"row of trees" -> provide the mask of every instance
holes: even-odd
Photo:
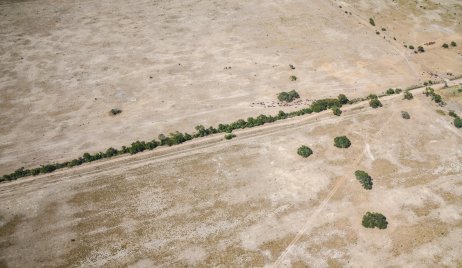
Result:
[[[333,107],[340,107],[344,104],[348,103],[348,99],[344,94],[340,94],[337,99],[323,99],[315,101],[309,108],[305,108],[288,113],[281,111],[275,116],[260,115],[256,118],[250,117],[246,120],[240,119],[229,124],[219,124],[217,128],[211,126],[207,128],[202,125],[196,126],[193,134],[177,132],[171,133],[167,136],[163,134],[158,135],[158,140],[154,139],[150,141],[138,141],[134,142],[129,146],[123,146],[120,149],[110,148],[104,152],[100,152],[93,154],[85,153],[80,157],[66,162],[43,165],[39,167],[31,169],[25,169],[23,166],[12,173],[4,175],[0,178],[0,181],[9,181],[28,176],[50,173],[56,170],[64,168],[68,168],[81,165],[85,163],[96,161],[104,158],[108,158],[123,154],[136,154],[148,150],[152,150],[160,146],[171,146],[183,143],[195,138],[208,136],[217,133],[230,133],[234,130],[254,127],[297,116],[308,114],[315,112],[317,113]],[[234,137],[232,136],[225,136],[226,139]]]
[[[430,96],[432,100],[436,103],[440,105],[444,105],[443,99],[442,99],[441,95],[437,94],[433,88],[429,87],[427,87],[424,92],[424,94],[428,97]]]

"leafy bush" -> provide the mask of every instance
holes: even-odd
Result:
[[[369,21],[372,26],[375,26],[375,22],[373,18],[370,18]]]
[[[322,100],[317,100],[312,103],[311,106],[312,111],[317,113],[328,109],[334,107],[341,107],[342,105],[338,99],[320,99]]]
[[[444,48],[449,48],[449,45],[446,43],[445,43],[441,46]]]
[[[458,117],[454,119],[454,126],[457,128],[462,128],[462,119],[459,117]]]
[[[409,45],[409,49],[413,50],[414,48],[414,46],[413,45]]]
[[[339,136],[334,139],[334,146],[338,147],[339,148],[347,148],[351,146],[351,143],[349,139],[345,136]]]
[[[232,133],[229,133],[225,135],[225,139],[227,140],[231,140],[232,138],[236,137],[236,135]]]
[[[306,158],[313,154],[313,152],[308,146],[302,145],[304,146],[299,147],[297,151],[298,155],[302,156],[302,157]]]
[[[295,99],[300,98],[299,94],[294,90],[292,90],[288,92],[282,92],[278,94],[278,100],[281,101],[287,102],[291,102]]]
[[[356,178],[362,185],[364,189],[371,190],[373,184],[372,179],[369,175],[369,174],[364,171],[360,170],[356,170],[355,173]]]
[[[398,88],[396,88],[395,91],[396,94],[400,94],[402,91],[402,89]]]
[[[388,223],[385,216],[379,213],[371,212],[367,212],[363,217],[362,221],[362,225],[367,228],[374,228],[376,227],[380,229],[386,229],[388,224]]]
[[[123,111],[117,108],[114,108],[110,110],[110,112],[112,115],[116,115],[122,112]]]
[[[339,94],[337,98],[340,103],[341,104],[343,105],[348,103],[349,101],[350,100],[346,97],[347,96],[343,94]]]
[[[337,116],[339,116],[343,113],[342,112],[338,107],[334,106],[335,107],[332,107],[333,114]]]
[[[371,99],[369,102],[370,107],[374,108],[375,109],[379,107],[382,107],[382,104],[378,98],[374,98],[376,99]]]
[[[410,119],[410,116],[408,112],[404,111],[402,111],[401,114],[403,119]]]
[[[389,88],[386,92],[387,95],[391,95],[395,94],[395,93],[394,89],[390,88]]]
[[[457,45],[455,41],[452,41],[451,44],[452,47],[456,47]]]
[[[411,100],[413,99],[413,94],[408,90],[406,90],[404,94],[404,98],[402,99]]]
[[[292,81],[296,81],[297,79],[297,77],[293,75],[291,76],[290,77],[291,82]]]

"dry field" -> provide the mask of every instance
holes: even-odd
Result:
[[[461,147],[462,133],[450,125],[450,118],[436,113],[439,107],[421,94],[415,94],[415,100],[405,101],[398,96],[384,101],[384,108],[374,110],[361,105],[345,110],[341,117],[312,115],[287,122],[285,127],[266,126],[259,130],[237,132],[239,137],[227,142],[206,142],[193,146],[185,144],[165,149],[163,153],[154,151],[66,170],[40,177],[0,185],[1,221],[0,257],[2,266],[13,267],[125,266],[136,267],[208,266],[235,267],[285,267],[289,266],[336,267],[340,266],[369,267],[389,266],[394,267],[456,267],[462,265],[462,257],[459,246],[462,242],[462,151]],[[367,211],[376,211],[385,214],[389,223],[387,230],[367,229],[361,226],[361,217]],[[374,179],[373,189],[369,191],[362,188],[352,173],[358,169],[365,169]],[[333,147],[333,137],[346,134],[353,142],[348,150]],[[315,153],[309,158],[304,160],[295,153],[300,144],[309,145]],[[411,120],[401,119],[400,110],[409,111]]]
[[[462,93],[455,88],[437,90],[448,104],[441,108],[416,89],[412,101],[403,100],[401,95],[384,97],[383,108],[372,109],[364,102],[342,108],[343,114],[338,118],[329,112],[302,116],[250,129],[239,130],[235,139],[224,141],[222,134],[201,138],[172,147],[164,147],[132,156],[126,155],[48,174],[0,184],[0,267],[389,267],[462,267],[462,131],[454,127],[447,112],[450,108],[462,116]],[[404,87],[425,81],[446,79],[462,74],[462,4],[459,0],[429,1],[386,0],[304,1],[140,1],[100,1],[0,0],[0,176],[23,165],[27,167],[75,158],[85,152],[91,153],[128,144],[138,139],[147,140],[176,130],[191,132],[196,124],[215,125],[262,114],[271,114],[302,107],[270,107],[279,91],[296,89],[306,101],[345,94],[351,98],[381,92],[390,87]],[[389,223],[386,230],[366,229],[361,224],[361,218],[368,210],[385,214]],[[353,174],[358,168],[367,171],[374,180],[373,190],[364,190]],[[347,135],[353,143],[347,150],[333,147],[333,138],[341,135]],[[303,144],[313,148],[314,154],[306,159],[297,156],[297,148]],[[417,54],[403,45],[425,46],[426,52]],[[441,45],[454,40],[460,45],[445,50]],[[115,117],[108,114],[110,108],[120,108],[124,111]],[[412,119],[403,120],[401,111],[408,111]],[[290,81],[290,75],[297,75],[297,81]],[[376,28],[368,23],[373,16]]]
[[[445,77],[449,73],[462,74],[462,29],[461,23],[462,4],[456,0],[441,1],[424,10],[406,1],[329,1],[323,0],[301,1],[214,1],[198,0],[194,1],[90,0],[78,1],[22,0],[0,0],[0,175],[23,166],[27,167],[75,157],[87,151],[91,153],[128,144],[138,139],[147,140],[176,130],[190,132],[197,124],[214,125],[261,114],[276,114],[282,107],[270,107],[278,92],[296,89],[306,101],[345,93],[349,97],[363,96],[373,92],[380,92],[389,87],[404,87],[430,79],[438,79],[429,73]],[[403,46],[403,42],[416,46],[431,41],[437,44],[425,48],[427,53],[416,54]],[[453,40],[460,44],[457,48],[443,49],[441,44]],[[123,114],[111,118],[108,113],[111,108],[122,108]],[[367,21],[373,15],[377,25],[374,29]],[[375,30],[385,26],[388,30],[376,36]],[[299,78],[295,83],[289,80],[291,74]],[[265,106],[251,104],[264,101]],[[288,64],[292,64],[297,68],[291,71]],[[424,1],[428,7],[432,1]]]

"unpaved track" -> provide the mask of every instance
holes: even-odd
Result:
[[[0,200],[14,193],[20,188],[23,192],[26,188],[32,191],[38,188],[43,188],[50,184],[58,183],[62,181],[70,180],[80,178],[90,178],[93,174],[119,170],[124,171],[160,161],[168,160],[197,154],[214,148],[228,146],[233,143],[233,140],[227,142],[223,141],[223,134],[217,134],[170,147],[165,147],[133,155],[127,155],[108,160],[99,161],[82,165],[82,166],[57,171],[50,174],[24,178],[16,181],[4,183],[0,185]],[[325,123],[338,122],[346,120],[370,109],[367,101],[345,106],[341,117],[333,116],[330,110],[315,114],[306,115],[280,121],[274,123],[248,129],[234,131],[237,136],[234,141],[245,140],[285,132],[289,129],[294,130],[309,126],[318,126]],[[381,102],[387,102],[396,98],[401,98],[402,94],[381,97]],[[421,94],[426,87],[423,87],[412,90],[413,94]],[[444,84],[434,84],[433,88],[441,88]],[[451,81],[456,84],[462,81],[462,79]]]

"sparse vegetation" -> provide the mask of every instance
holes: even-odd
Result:
[[[369,174],[362,170],[356,170],[355,173],[356,179],[360,182],[364,189],[371,190],[373,185],[372,179],[369,175]]]
[[[116,115],[121,113],[123,111],[117,108],[114,108],[110,110],[110,112],[112,115]]]
[[[374,98],[370,100],[369,103],[370,107],[371,107],[375,109],[383,106],[382,105],[382,104],[378,98]]]
[[[306,158],[313,154],[313,152],[308,146],[302,145],[304,146],[299,147],[297,151],[298,155],[302,156],[302,157]]]
[[[339,136],[334,139],[334,146],[340,148],[349,148],[351,145],[351,143],[349,139],[345,136]]]
[[[462,128],[462,119],[459,117],[458,117],[454,119],[454,126],[457,128]]]
[[[342,94],[338,95],[338,98],[337,98],[339,102],[343,105],[348,103],[349,101],[349,99],[345,96],[347,95]]]
[[[300,98],[299,94],[294,90],[292,90],[288,92],[282,92],[278,94],[278,100],[280,101],[287,102],[291,102],[295,99]]]
[[[440,94],[435,93],[434,89],[430,87],[427,87],[424,92],[424,93],[427,97],[430,96],[431,96],[432,100],[436,103],[440,105],[444,105],[444,104],[443,100]]]
[[[409,49],[413,50],[415,47],[413,45],[409,45]]]
[[[373,18],[370,18],[369,21],[372,26],[375,26],[375,22]]]
[[[394,89],[390,88],[389,88],[386,92],[387,95],[391,95],[395,94],[395,93]]]
[[[452,47],[456,47],[457,45],[455,41],[452,41],[451,44]]]
[[[418,52],[422,52],[421,53],[425,52],[424,48],[422,46],[418,46]]]
[[[295,69],[294,65],[290,64],[289,65],[290,69],[294,70]]]
[[[446,43],[445,43],[441,46],[444,48],[449,48],[449,45]]]
[[[291,81],[296,81],[297,79],[298,78],[294,75],[290,76],[290,78]]]
[[[448,114],[450,116],[456,118],[460,116],[456,115],[458,114],[454,112],[456,111],[450,110]]]
[[[374,228],[376,227],[380,229],[386,229],[388,224],[388,223],[385,216],[379,213],[371,212],[367,212],[363,217],[362,221],[362,225],[367,228]]]
[[[404,111],[402,111],[401,114],[403,119],[410,119],[410,116],[408,112]]]
[[[236,138],[236,135],[232,133],[229,133],[225,135],[225,139],[228,140],[230,140],[234,138],[235,136]]]
[[[403,99],[408,100],[412,100],[413,98],[413,94],[408,90],[407,89],[404,93],[404,95]]]

